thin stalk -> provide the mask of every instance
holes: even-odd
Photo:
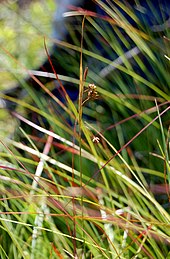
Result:
[[[86,18],[84,15],[82,22],[81,42],[80,60],[80,76],[79,93],[79,106],[78,104],[79,110],[79,148],[80,154],[79,158],[80,174],[80,186],[83,187],[83,186],[82,177],[83,179],[82,172],[82,142],[81,138],[82,130],[82,122],[83,104],[83,98],[84,86],[83,69],[83,51],[82,53],[83,48],[83,44],[84,30],[85,17]],[[82,220],[83,218],[83,196],[82,194],[80,203],[82,207]],[[82,235],[83,241],[84,239],[84,232],[83,230]],[[82,229],[84,228],[83,223],[82,221]],[[85,247],[85,243],[84,241],[84,245]]]

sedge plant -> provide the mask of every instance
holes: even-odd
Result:
[[[73,70],[78,71],[79,78],[59,75],[51,60],[45,43],[46,54],[52,67],[53,72],[50,76],[56,79],[60,86],[64,102],[52,93],[53,83],[50,82],[46,85],[24,66],[3,46],[3,52],[15,62],[38,83],[40,90],[39,94],[22,80],[21,84],[29,93],[21,100],[6,95],[2,97],[17,103],[17,109],[10,114],[16,121],[16,129],[14,135],[1,140],[0,171],[1,212],[0,235],[0,258],[32,258],[146,258],[169,258],[170,230],[169,200],[170,196],[169,191],[170,172],[169,163],[169,83],[168,76],[169,62],[168,58],[169,31],[166,27],[164,38],[158,33],[156,37],[153,31],[141,24],[130,6],[120,3],[119,7],[108,1],[107,5],[102,1],[97,1],[106,15],[98,18],[97,14],[76,10],[73,15],[81,19],[81,31],[80,38],[74,38],[75,44],[55,40],[55,44],[75,52],[79,59],[71,59]],[[96,47],[95,43],[87,36],[85,28],[89,28],[100,35],[102,48],[106,50],[107,56],[101,55]],[[65,84],[72,84],[79,92],[78,101],[73,101],[65,90]],[[88,60],[94,60],[101,68],[98,74],[95,70],[85,67]],[[137,28],[128,23],[127,14],[138,24]],[[128,50],[124,52],[122,45],[126,46]],[[63,58],[67,65],[67,54]],[[121,14],[120,9],[124,10],[126,15]],[[129,46],[133,43],[134,47]],[[152,72],[148,68],[152,68]]]

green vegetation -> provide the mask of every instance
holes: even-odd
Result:
[[[0,191],[1,195],[0,206],[0,259],[75,258],[161,258],[170,258],[170,208],[169,201],[170,197],[169,188],[170,181],[169,150],[169,92],[170,86],[169,73],[169,56],[170,32],[167,27],[163,32],[154,33],[147,27],[143,26],[129,7],[122,5],[125,11],[134,20],[138,22],[138,30],[129,25],[126,17],[110,7],[103,5],[108,19],[101,21],[101,27],[97,22],[100,18],[85,16],[78,17],[82,20],[82,38],[74,40],[79,40],[79,45],[70,45],[65,42],[59,42],[66,49],[70,48],[78,54],[79,58],[78,62],[73,60],[72,69],[79,72],[79,79],[58,75],[63,84],[73,83],[79,90],[78,102],[73,102],[64,91],[66,101],[62,104],[51,92],[53,84],[44,85],[37,81],[42,90],[37,93],[30,86],[23,84],[29,94],[21,100],[10,99],[18,103],[17,110],[8,117],[7,112],[3,114],[1,143],[0,152]],[[30,68],[35,67],[38,63],[32,63],[33,57],[33,51],[37,52],[37,47],[30,46],[26,63],[26,56],[18,49],[18,54],[14,53],[2,40],[1,45],[2,60],[7,63],[9,72],[4,71],[5,79],[1,79],[1,84],[3,89],[17,82],[21,82],[23,67]],[[107,53],[107,57],[101,56],[93,43],[86,36],[85,29],[89,26],[101,35],[106,40],[101,43]],[[98,75],[93,70],[85,71],[86,61],[94,57],[102,69]],[[132,42],[140,51],[140,55],[135,55],[133,59],[128,59],[121,45],[125,45],[130,51]],[[11,122],[11,116],[15,122],[15,132],[4,139],[4,132],[7,127],[7,122]],[[113,64],[113,52],[122,57],[124,63],[114,68]],[[7,16],[16,12],[15,8],[2,3]],[[49,10],[53,11],[52,1],[47,1]],[[21,35],[19,41],[20,45],[25,36]],[[21,76],[12,69],[21,70]],[[39,41],[43,44],[44,40],[42,35]],[[44,45],[38,52],[44,52]],[[111,68],[111,74],[105,75]],[[67,56],[63,59],[67,64]],[[34,9],[36,2],[30,8]],[[84,46],[90,46],[87,51]],[[45,43],[51,45],[50,40]],[[113,18],[117,25],[112,23]],[[11,34],[16,33],[12,30]],[[125,34],[130,41],[126,39]]]

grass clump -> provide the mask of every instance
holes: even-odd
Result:
[[[106,15],[101,17],[78,10],[74,15],[79,15],[82,21],[80,25],[80,38],[73,37],[74,42],[56,42],[60,48],[64,48],[66,52],[61,61],[67,63],[67,51],[76,52],[68,62],[73,62],[69,70],[68,76],[58,74],[57,69],[52,62],[53,77],[57,77],[57,81],[60,86],[62,99],[53,93],[54,83],[50,82],[46,85],[29,71],[25,70],[34,79],[41,90],[37,92],[28,85],[22,84],[29,94],[22,101],[8,96],[3,97],[18,103],[17,110],[11,113],[19,124],[15,133],[15,138],[1,139],[0,169],[1,211],[0,254],[1,258],[127,258],[168,258],[170,238],[169,191],[169,82],[168,78],[169,60],[165,57],[169,42],[169,31],[165,27],[163,39],[161,33],[154,34],[152,30],[139,21],[138,17],[130,6],[122,3],[106,5],[103,1],[98,1]],[[88,27],[96,35],[100,36],[102,49],[105,54],[100,53],[95,41],[87,34]],[[67,91],[69,84],[79,91],[78,102],[71,99]],[[127,15],[131,16],[136,25],[129,24]],[[92,64],[89,69],[85,68],[87,64]],[[78,41],[79,45],[74,44]]]

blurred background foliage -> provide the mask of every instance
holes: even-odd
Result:
[[[46,54],[44,48],[44,37],[49,48],[51,48],[52,44],[49,38],[51,35],[53,23],[53,16],[56,9],[56,5],[55,1],[51,0],[43,1],[44,0],[38,1],[25,0],[15,1],[0,1],[0,45],[8,51],[12,56],[18,60],[18,63],[15,62],[13,58],[9,56],[0,48],[0,91],[9,89],[15,86],[17,82],[18,78],[23,78],[27,76],[25,72],[21,68],[22,65],[28,69],[33,69],[39,67],[42,62],[46,59]],[[8,136],[13,132],[16,125],[14,119],[4,109],[0,109],[0,136]]]
[[[46,54],[44,48],[44,37],[45,37],[50,47],[51,43],[47,40],[51,36],[52,28],[52,24],[53,16],[56,6],[55,2],[52,0],[42,1],[26,1],[0,1],[0,42],[1,46],[5,47],[19,62],[29,69],[35,68],[39,66],[44,59],[46,58]],[[1,60],[0,65],[0,71],[1,75],[0,80],[0,87],[6,88],[12,86],[10,85],[17,82],[15,81],[13,82],[12,78],[9,78],[10,74],[7,70],[11,71],[11,76],[12,76],[12,72],[17,73],[17,68],[19,73],[22,67],[13,61],[14,60],[1,50],[0,55]],[[14,72],[10,70],[14,68]]]

